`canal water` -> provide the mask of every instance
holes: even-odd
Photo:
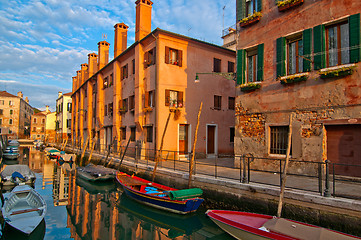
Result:
[[[169,213],[140,204],[126,197],[119,185],[114,182],[103,184],[92,184],[76,177],[75,164],[65,163],[61,165],[54,161],[47,158],[44,153],[31,146],[20,148],[21,157],[16,161],[3,161],[2,170],[6,165],[15,164],[27,164],[36,174],[35,190],[41,194],[47,203],[47,212],[45,218],[45,224],[40,225],[34,233],[33,239],[59,240],[64,239],[88,240],[92,239],[97,240],[119,239],[126,240],[165,240],[169,239],[184,240],[206,240],[210,239],[227,240],[233,239],[215,225],[205,214],[205,210],[200,209],[195,213],[185,216]],[[2,236],[6,239],[20,239],[5,231]]]

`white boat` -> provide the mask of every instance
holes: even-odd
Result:
[[[45,200],[41,196],[41,195],[28,185],[21,185],[15,187],[11,192],[5,199],[5,203],[2,209],[2,213],[6,224],[14,228],[27,235],[30,235],[42,221],[46,213],[47,208]]]
[[[7,165],[4,170],[0,173],[1,183],[2,186],[14,186],[22,183],[29,184],[34,184],[36,177],[35,173],[26,165]]]
[[[18,141],[16,140],[9,140],[8,143],[9,146],[19,146],[20,145]]]

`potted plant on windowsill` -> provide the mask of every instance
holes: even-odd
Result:
[[[245,84],[244,84],[240,86],[240,90],[243,92],[248,92],[253,91],[260,88],[261,86],[261,84],[259,83],[247,83]]]
[[[120,108],[119,110],[119,114],[124,114],[126,111],[126,109],[124,108]]]
[[[284,0],[282,1],[278,1],[277,4],[279,11],[285,11],[289,9],[300,5],[303,4],[304,0]]]
[[[142,110],[145,112],[151,112],[153,109],[153,107],[146,107]]]
[[[342,65],[328,68],[322,69],[319,72],[320,78],[323,79],[338,77],[344,77],[342,76],[352,75],[356,66],[355,64],[348,64],[346,65]]]
[[[253,24],[259,21],[262,16],[262,13],[260,12],[254,12],[253,14],[247,17],[242,19],[241,21],[240,19],[240,27],[245,27]]]
[[[281,84],[290,84],[305,81],[308,79],[309,73],[298,73],[300,74],[296,74],[280,77],[279,78]]]

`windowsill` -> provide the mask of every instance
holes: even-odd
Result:
[[[348,75],[352,75],[356,66],[356,64],[352,63],[354,64],[348,64],[340,65],[332,67],[322,69],[318,72],[320,76],[321,79],[333,78],[338,77],[343,77]]]
[[[247,83],[240,85],[240,90],[243,92],[249,92],[259,89],[261,86],[261,82],[250,82],[252,83]]]
[[[309,73],[307,72],[303,73],[294,74],[280,77],[279,76],[280,83],[283,84],[290,84],[299,82],[304,81],[306,81],[308,79]]]
[[[153,111],[153,107],[147,107],[142,110],[145,112],[152,112]]]
[[[256,23],[260,20],[262,16],[261,12],[255,12],[254,14],[242,19],[239,23],[240,23],[240,27],[246,27],[252,25]]]
[[[283,0],[285,1],[281,1],[277,2],[278,10],[281,11],[285,11],[289,9],[293,8],[302,4],[303,4],[304,0]]]

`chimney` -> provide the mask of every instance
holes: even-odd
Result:
[[[109,57],[109,48],[110,44],[109,43],[105,41],[102,41],[98,43],[98,70],[102,69],[107,63],[108,65]]]
[[[18,97],[23,98],[23,95],[21,91],[20,90],[17,94]]]
[[[149,0],[138,0],[134,3],[136,3],[136,22],[135,37],[135,41],[139,41],[149,34],[151,31],[151,16],[152,6],[153,2]]]
[[[25,99],[26,104],[27,103],[29,103],[29,100],[27,96]]]
[[[46,105],[46,113],[49,113],[50,112],[49,107],[50,106]]]
[[[88,64],[84,63],[82,64],[81,65],[81,84],[85,83],[83,82],[88,79],[87,72],[88,68]]]
[[[127,46],[127,32],[129,27],[123,23],[119,23],[114,26],[115,30],[114,47],[114,59],[124,51],[126,50]]]
[[[93,76],[97,71],[97,54],[93,53],[89,53],[91,54],[88,54],[88,70],[89,78]]]
[[[76,92],[75,91],[77,88],[77,83],[76,79],[78,79],[74,76],[73,78],[72,76],[73,86],[72,92]]]
[[[77,73],[77,74],[76,78],[77,76],[77,81],[75,82],[77,82],[76,86],[77,90],[80,86],[81,84],[81,71],[79,70],[75,72]]]
[[[62,92],[60,90],[58,93],[58,97],[59,99],[62,95]]]

